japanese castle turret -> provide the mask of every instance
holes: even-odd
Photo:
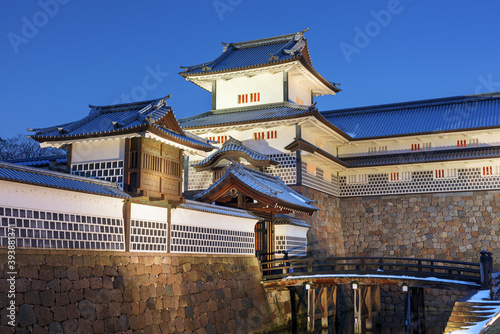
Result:
[[[120,188],[133,195],[148,196],[179,201],[182,196],[182,184],[183,154],[202,154],[213,149],[208,141],[185,132],[178,124],[171,107],[166,104],[167,97],[156,100],[107,106],[90,106],[91,110],[88,116],[78,121],[53,127],[33,130],[37,133],[32,137],[46,147],[66,147],[68,151],[68,170],[73,174],[117,183]]]
[[[412,203],[418,200],[422,194],[441,194],[451,192],[486,191],[500,189],[500,92],[334,110],[317,111],[314,96],[339,94],[338,84],[328,81],[313,67],[304,30],[296,33],[244,42],[225,43],[221,54],[212,61],[193,66],[183,66],[184,71],[180,73],[187,80],[212,93],[212,105],[210,111],[178,120],[181,126],[188,132],[212,141],[219,148],[209,156],[190,156],[185,178],[189,183],[184,187],[194,194],[204,191],[203,196],[213,192],[212,185],[218,181],[233,162],[238,162],[246,167],[278,177],[288,186],[308,198],[317,201],[313,205],[320,209],[313,215],[303,215],[300,210],[292,212],[293,217],[302,219],[312,226],[307,240],[312,244],[321,240],[332,240],[331,244],[317,244],[319,251],[328,254],[343,255],[352,230],[358,230],[373,218],[364,216],[371,214],[376,215],[376,224],[389,219],[383,215],[387,207],[379,196],[416,195]],[[367,253],[375,256],[390,255],[416,255],[409,251],[424,247],[422,237],[408,232],[414,237],[405,243],[404,249],[386,239],[378,240],[378,236],[387,234],[389,230],[381,224],[348,249],[374,249]],[[358,198],[356,204],[363,207],[360,212],[350,212],[345,206],[349,198]],[[449,246],[442,253],[448,258],[460,251],[456,246]],[[486,247],[490,252],[492,246],[475,241],[475,248]],[[451,238],[440,237],[440,245],[445,245]],[[365,196],[372,196],[373,207],[364,208],[371,201]],[[427,214],[420,219],[428,220]],[[458,217],[445,219],[463,219]]]

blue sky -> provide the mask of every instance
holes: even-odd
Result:
[[[341,83],[342,92],[334,96],[318,98],[318,109],[324,110],[441,97],[500,91],[500,19],[500,1],[433,1],[429,0],[351,1],[266,1],[254,0],[176,1],[103,1],[55,0],[23,1],[5,0],[0,16],[0,55],[0,85],[3,111],[0,126],[0,137],[5,138],[26,132],[26,128],[51,126],[79,119],[88,114],[88,104],[103,105],[121,102],[152,99],[172,94],[169,102],[178,118],[209,111],[211,104],[210,94],[179,76],[179,65],[192,65],[213,59],[222,52],[221,42],[236,42],[290,33],[309,28],[306,34],[314,67],[328,80]]]

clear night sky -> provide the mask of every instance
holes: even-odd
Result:
[[[88,114],[88,104],[103,105],[122,102],[152,99],[172,94],[169,104],[179,118],[208,111],[211,105],[210,94],[179,76],[179,65],[193,65],[214,59],[222,50],[221,42],[236,42],[290,33],[309,28],[306,34],[314,67],[328,80],[341,83],[342,93],[317,99],[319,110],[325,110],[421,99],[500,91],[500,1],[434,1],[430,0],[370,1],[283,1],[238,0],[194,1],[90,1],[70,0],[13,1],[3,0],[0,17],[1,53],[0,72],[1,106],[0,137],[5,138],[25,132],[27,127],[44,127],[77,120]]]

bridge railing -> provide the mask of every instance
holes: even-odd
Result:
[[[271,255],[267,253],[267,258],[262,260],[261,265],[264,280],[273,280],[291,276],[314,275],[356,274],[363,275],[403,276],[424,277],[432,277],[451,280],[471,282],[481,284],[480,264],[476,263],[433,259],[413,258],[385,257],[339,257],[319,258],[297,257],[288,258],[287,256],[273,259]]]

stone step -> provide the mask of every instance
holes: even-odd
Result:
[[[483,312],[465,311],[456,311],[454,310],[452,314],[452,316],[469,317],[479,316],[484,317],[489,317],[495,314],[494,312]]]
[[[463,302],[457,301],[456,303],[455,301],[455,306],[481,306],[498,307],[500,306],[500,302],[490,301],[492,302]]]
[[[453,331],[462,330],[474,325],[474,323],[449,323],[446,328],[445,327],[444,333],[448,333]]]
[[[448,321],[457,322],[465,322],[472,323],[479,322],[490,319],[490,317],[488,316],[455,316],[452,312],[452,315],[450,316]]]
[[[497,308],[491,307],[469,307],[459,306],[455,306],[452,311],[455,312],[471,312],[486,313],[494,311]]]

